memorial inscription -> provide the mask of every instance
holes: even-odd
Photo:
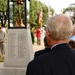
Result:
[[[10,44],[8,44],[8,50],[10,50],[8,51],[8,56],[9,58],[15,58],[15,57],[18,57],[18,58],[26,58],[27,55],[27,48],[28,48],[28,45],[27,45],[27,39],[25,37],[27,36],[24,33],[18,33],[18,34],[17,33],[10,33],[8,38],[9,40],[8,40],[8,43],[10,43]],[[18,55],[16,55],[16,51],[18,53]],[[18,51],[18,52],[17,51]]]

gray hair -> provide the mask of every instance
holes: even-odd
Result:
[[[67,16],[63,14],[59,14],[57,15],[56,15],[52,17],[47,20],[47,25],[46,23],[47,27],[48,31],[49,31],[52,38],[56,40],[66,40],[70,38],[72,36],[73,32],[73,25],[71,19]]]

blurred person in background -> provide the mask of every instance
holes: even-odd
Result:
[[[75,24],[73,27],[73,34],[69,41],[70,46],[74,49],[75,49]]]
[[[37,45],[41,45],[41,30],[39,26],[36,30],[36,34],[37,40]]]
[[[51,50],[47,42],[47,39],[45,35],[44,40],[44,42],[43,40],[45,48],[42,50],[36,51],[34,55],[34,58],[38,57],[38,56],[48,52]]]

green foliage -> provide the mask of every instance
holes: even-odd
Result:
[[[9,0],[0,0],[0,11],[4,10],[5,12],[7,9],[7,1]]]
[[[50,8],[51,14],[53,16],[55,11],[54,10],[51,6]]]
[[[3,15],[6,11],[7,13],[7,8],[8,0],[0,0],[0,19],[1,20],[2,20],[1,15],[2,17],[2,13]],[[0,25],[2,26],[6,26],[4,25],[3,25],[0,20],[0,23]],[[5,18],[6,20],[6,17]]]
[[[75,11],[75,7],[69,7],[64,9],[63,8],[63,13],[67,13],[65,12],[70,11],[74,12]]]
[[[38,16],[39,10],[38,12],[39,8],[39,3],[35,0],[31,0],[30,5],[30,21],[29,21],[31,25],[32,26],[36,26],[37,25],[36,21],[37,23]]]
[[[35,27],[39,26],[39,13],[41,8],[39,7],[42,7],[43,11],[43,22],[42,22],[44,27],[45,23],[46,25],[46,21],[48,17],[48,9],[47,5],[39,1],[35,0],[31,0],[30,3],[30,11],[29,15],[30,13],[30,18],[29,22],[32,28]],[[51,15],[55,14],[54,13],[54,9],[52,7],[51,9],[50,12],[51,10]]]
[[[48,17],[48,13],[47,15],[48,11],[48,8],[45,4],[41,3],[40,4],[42,5],[43,13],[43,27],[46,23],[46,21]]]
[[[45,6],[45,4],[40,2],[40,1],[35,0],[31,0],[30,3],[30,13],[29,11],[30,18],[29,22],[31,26],[31,31],[32,31],[33,27],[34,29],[37,28],[39,25],[39,14],[41,7],[43,11],[43,18],[42,25],[44,26],[46,23],[46,21],[48,17],[48,8],[46,4]],[[34,34],[35,30],[33,32],[31,32],[32,42],[34,45],[35,40],[34,42]],[[51,15],[55,14],[54,13],[54,11],[52,7],[51,9]]]
[[[69,13],[71,14],[72,11],[73,15],[69,15],[74,25],[75,21],[75,3],[72,4],[70,4],[69,7],[68,7],[64,9],[63,9],[62,13],[70,12]]]
[[[71,4],[66,8],[62,10],[64,11],[61,12],[65,13],[69,11],[74,12],[75,12],[75,3]]]

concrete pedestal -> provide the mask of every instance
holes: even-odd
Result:
[[[1,67],[0,70],[0,75],[26,75],[26,68],[22,68],[18,67],[20,68],[12,67]]]
[[[26,69],[29,62],[30,61],[33,59],[33,54],[32,43],[30,29],[10,29],[8,30],[7,43],[7,47],[5,53],[4,66],[0,68],[0,75],[25,75],[26,73]]]

